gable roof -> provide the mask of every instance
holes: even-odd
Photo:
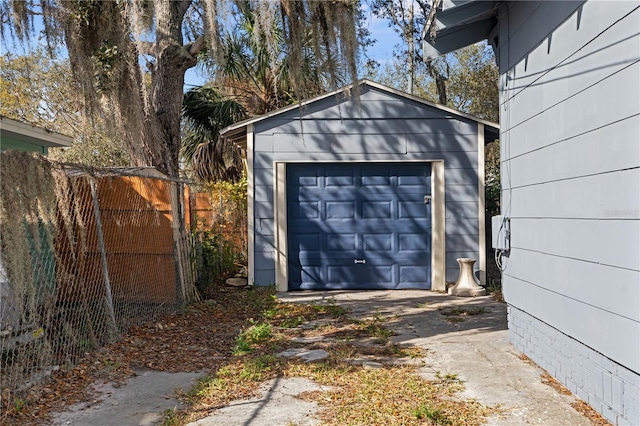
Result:
[[[270,112],[265,114],[247,119],[231,125],[221,130],[220,134],[220,138],[229,140],[243,147],[246,145],[246,132],[248,126],[261,121],[278,116],[285,113],[311,104],[328,98],[343,94],[345,98],[349,97],[352,90],[357,87],[361,91],[365,85],[394,96],[403,98],[442,111],[460,118],[474,121],[485,125],[485,132],[497,139],[499,131],[499,125],[442,105],[437,104],[366,79],[361,79],[357,83],[348,85],[344,87]]]
[[[21,142],[29,143],[40,146],[47,147],[66,147],[71,145],[73,141],[72,137],[19,121],[2,116],[0,116],[0,134],[2,138],[12,139]]]

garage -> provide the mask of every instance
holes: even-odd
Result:
[[[287,173],[289,290],[378,289],[430,288],[430,262],[431,222],[430,202],[431,192],[429,163],[340,163],[306,164],[291,164]]]
[[[498,125],[363,79],[356,84],[229,126],[220,135],[241,147],[246,163],[248,198],[248,259],[249,283],[258,286],[275,286],[278,291],[314,290],[427,289],[444,292],[447,282],[456,281],[458,273],[457,257],[477,258],[474,274],[484,283],[485,266],[484,167],[484,144],[498,138]]]

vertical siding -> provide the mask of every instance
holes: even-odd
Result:
[[[254,185],[255,285],[266,285],[275,283],[274,211],[273,188],[273,164],[277,161],[392,161],[445,160],[446,226],[446,281],[455,281],[459,272],[456,257],[478,257],[478,171],[477,124],[436,109],[371,89],[361,95],[359,105],[354,101],[341,101],[331,98],[256,123],[253,165]]]
[[[640,8],[637,2],[593,2],[584,3],[566,2],[510,3],[500,19],[501,124],[503,212],[511,218],[511,251],[503,277],[505,298],[512,307],[552,327],[637,374],[640,370],[640,187]]]

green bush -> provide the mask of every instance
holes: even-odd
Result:
[[[194,236],[197,276],[196,285],[199,291],[206,293],[212,285],[219,284],[235,273],[237,268],[237,264],[242,261],[242,254],[237,252],[232,243],[224,240],[220,234],[208,231],[196,232]]]

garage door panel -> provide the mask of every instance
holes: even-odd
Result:
[[[382,283],[387,283],[392,286],[393,280],[393,265],[354,265],[352,266],[329,266],[327,269],[327,282],[331,284],[343,283],[348,286],[351,283],[371,286],[368,288],[375,288]]]
[[[392,219],[392,201],[378,201],[376,202],[362,202],[362,219]]]
[[[356,212],[356,202],[354,201],[349,202],[343,201],[341,202],[337,201],[325,202],[325,216],[327,220],[336,219],[354,219]]]
[[[367,233],[362,235],[363,249],[365,253],[374,252],[388,252],[392,250],[393,246],[393,233],[381,233],[373,234]]]
[[[307,201],[301,201],[297,203],[292,205],[289,213],[293,219],[303,219],[320,218],[320,201],[314,201],[311,202]]]
[[[319,186],[319,178],[314,171],[294,170],[288,177],[289,182],[289,186],[294,187],[307,187],[311,188]]]
[[[340,168],[328,167],[327,166],[324,179],[326,187],[344,187],[355,186],[356,177],[354,170],[349,171],[345,171]]]
[[[290,265],[289,270],[290,280],[302,283],[314,283],[319,284],[325,281],[323,274],[324,267],[320,266],[315,267],[311,266],[307,266],[303,267],[299,265]]]
[[[429,278],[429,270],[427,267],[413,266],[399,266],[400,282],[409,283],[421,283],[427,281]]]
[[[410,175],[406,176],[398,176],[397,179],[398,181],[397,186],[400,188],[406,188],[415,187],[413,188],[421,187],[427,183],[427,178],[424,176],[419,176]]]
[[[391,177],[389,171],[386,171],[384,175],[381,172],[380,175],[370,175],[362,176],[362,187],[366,188],[371,187],[378,187],[387,188],[391,186]]]
[[[308,233],[310,234],[295,233],[290,239],[291,248],[297,251],[320,251],[321,249],[321,233]]]
[[[399,234],[398,237],[398,252],[417,251],[428,251],[431,239],[429,235],[421,234]]]
[[[420,200],[410,201],[402,201],[398,203],[398,217],[402,219],[425,218],[430,216],[430,212],[429,205],[424,203],[424,199]]]
[[[330,250],[344,251],[347,252],[352,251],[356,251],[358,246],[356,234],[342,234],[334,235],[336,234],[331,234],[326,236],[327,240],[327,248]]]
[[[430,206],[424,203],[424,196],[430,194],[430,166],[425,163],[410,164],[394,163],[336,163],[332,164],[290,164],[287,173],[289,284],[289,289],[321,289],[430,288],[430,271],[431,215]]]
[[[348,266],[327,266],[327,277],[326,282],[330,284],[337,284],[353,282],[357,282],[358,274],[354,267]]]

